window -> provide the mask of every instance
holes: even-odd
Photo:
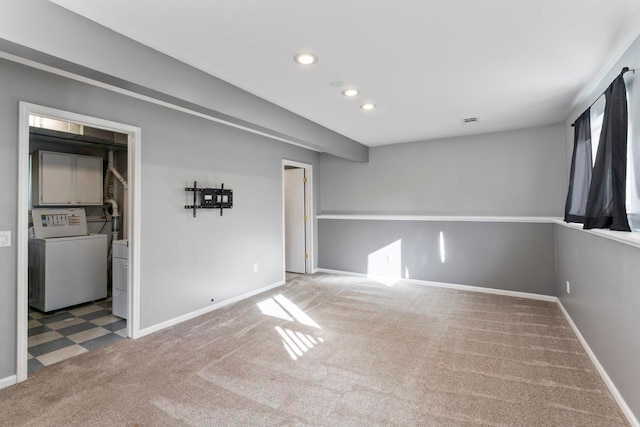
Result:
[[[630,227],[635,231],[640,231],[640,147],[634,147],[634,141],[639,139],[634,137],[633,130],[633,123],[634,115],[632,95],[628,89],[627,94],[629,113],[629,121],[627,139],[627,157],[626,202],[626,208]],[[600,136],[602,128],[606,101],[604,95],[592,105],[590,114],[591,124],[592,164],[595,165],[597,151],[600,140]]]
[[[604,116],[604,111],[606,103],[604,98],[606,97],[602,96],[592,105],[590,113],[591,133],[592,155],[592,165],[595,165],[596,155],[599,143],[599,139],[602,128]]]

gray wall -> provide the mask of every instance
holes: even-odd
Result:
[[[369,266],[369,255],[377,251],[388,252],[392,257],[389,261],[385,255],[377,258],[377,263],[400,263],[397,267],[404,278],[459,284],[550,295],[555,295],[555,260],[553,224],[511,223],[351,220],[319,219],[319,261],[322,268],[368,274],[377,274],[378,265],[374,262]],[[442,231],[445,257],[442,263],[440,247],[440,235]],[[400,253],[392,243],[399,241]]]
[[[563,212],[565,189],[559,182],[564,182],[566,167],[564,136],[562,124],[542,127],[370,148],[369,163],[356,164],[328,155],[322,155],[321,200],[323,212],[412,213],[458,215],[476,215],[559,216]]]
[[[356,142],[201,71],[145,46],[56,5],[46,0],[22,0],[3,3],[0,18],[0,49],[4,51],[90,78],[157,98],[224,119],[273,135],[283,137],[308,147],[358,161],[367,161],[368,148]],[[43,52],[52,56],[43,55],[38,52]]]
[[[563,226],[556,226],[557,276],[558,296],[599,360],[634,413],[640,415],[640,370],[637,365],[640,358],[640,341],[639,337],[640,313],[638,306],[640,299],[640,249],[578,230],[570,229]],[[571,294],[566,293],[566,281],[570,282]]]
[[[626,245],[578,230],[557,226],[556,233],[557,269],[557,280],[558,296],[599,360],[636,416],[640,416],[640,371],[637,366],[640,359],[640,340],[638,330],[640,323],[640,311],[638,307],[640,296],[640,249]],[[628,165],[630,169],[629,178],[633,181],[632,198],[627,204],[627,209],[630,214],[632,227],[640,230],[640,79],[640,72],[625,74],[628,93],[629,116],[632,132],[629,139],[630,160]],[[569,116],[565,124],[567,160],[567,171],[570,164],[573,141],[573,129],[570,125],[608,86],[619,73],[624,66],[640,69],[640,38],[637,38],[620,59]],[[571,282],[571,295],[566,294],[566,280]]]
[[[0,249],[0,379],[16,373],[16,263],[18,112],[18,101],[25,101],[142,127],[142,252],[141,269],[142,329],[210,305],[213,297],[217,302],[280,281],[282,277],[282,214],[281,159],[285,158],[314,164],[318,171],[320,154],[142,101],[9,62],[0,59],[0,225],[0,230],[11,230],[14,236],[13,247]],[[195,220],[183,207],[189,201],[183,187],[191,185],[194,179],[201,185],[216,186],[223,182],[234,191],[234,207],[221,217],[215,212],[200,212]],[[253,274],[253,265],[260,262],[260,271]]]

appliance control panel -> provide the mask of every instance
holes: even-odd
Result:
[[[67,209],[57,209],[35,208],[31,211],[35,237],[41,239],[60,237],[66,237],[88,235],[88,230],[85,211],[83,208]]]

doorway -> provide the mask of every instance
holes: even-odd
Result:
[[[26,380],[30,366],[34,369],[92,349],[124,337],[135,338],[139,335],[140,158],[141,130],[137,127],[37,105],[21,102],[19,122],[19,171],[17,248],[18,252],[17,315],[17,382]],[[129,291],[119,295],[119,308],[114,298],[119,288]],[[128,268],[123,274],[118,258],[123,258]],[[115,165],[126,174],[124,178]]]
[[[312,165],[289,160],[282,160],[283,206],[283,260],[284,282],[298,274],[309,274],[313,272],[313,229],[314,225],[313,204],[313,193],[312,184],[313,172]]]

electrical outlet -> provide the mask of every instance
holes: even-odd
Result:
[[[11,231],[4,231],[0,232],[0,247],[10,247],[11,245]]]
[[[570,282],[568,281],[566,281],[566,284],[567,294],[570,294]]]
[[[255,263],[253,267],[254,274],[255,272],[256,274],[259,270],[259,263]]]

